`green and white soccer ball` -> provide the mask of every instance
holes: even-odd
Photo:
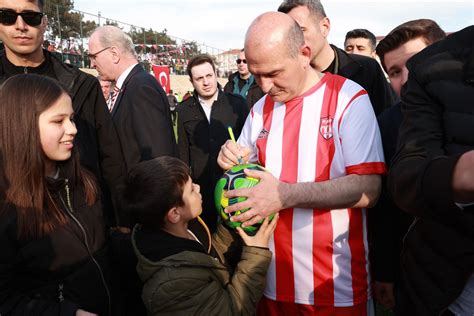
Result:
[[[264,168],[256,164],[240,164],[242,165],[237,165],[226,171],[216,184],[214,195],[215,201],[216,209],[224,224],[233,229],[241,227],[242,223],[229,221],[231,216],[238,215],[248,210],[247,209],[239,210],[230,214],[225,213],[224,209],[229,206],[246,200],[246,197],[225,198],[224,193],[233,189],[248,188],[253,187],[259,183],[259,179],[246,176],[243,169],[247,169],[265,171]],[[258,230],[262,222],[246,227],[242,227],[247,234],[254,235]],[[274,217],[271,214],[271,219]]]

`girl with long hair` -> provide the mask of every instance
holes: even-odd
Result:
[[[110,314],[110,297],[107,281],[107,267],[105,253],[105,228],[95,180],[87,171],[81,168],[74,145],[74,139],[77,133],[71,99],[55,80],[46,77],[30,74],[23,74],[8,78],[0,90],[0,290],[0,315],[70,315],[77,316]]]

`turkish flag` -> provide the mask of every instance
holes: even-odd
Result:
[[[157,80],[161,85],[167,94],[169,93],[170,89],[170,75],[169,66],[165,65],[152,65],[152,68],[155,76]]]

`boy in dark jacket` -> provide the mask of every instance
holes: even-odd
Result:
[[[239,227],[238,232],[246,245],[242,250],[240,259],[234,271],[226,264],[232,252],[240,248],[235,235],[221,225],[212,237],[205,223],[199,217],[202,211],[202,201],[199,185],[192,183],[187,165],[178,159],[169,157],[160,157],[139,164],[130,171],[124,196],[124,205],[137,215],[138,223],[135,227],[132,236],[135,252],[138,258],[137,272],[144,283],[142,298],[150,315],[253,315],[264,288],[266,272],[270,262],[271,254],[267,247],[276,225],[276,220],[270,221],[266,219],[257,234],[253,237],[246,235]]]

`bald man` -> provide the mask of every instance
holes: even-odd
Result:
[[[303,31],[306,43],[310,46],[312,54],[311,59],[311,63],[314,68],[322,72],[329,72],[340,75],[354,81],[359,84],[367,91],[376,115],[380,114],[383,110],[394,104],[397,99],[391,89],[386,79],[380,66],[376,60],[370,57],[346,53],[345,51],[333,45],[330,45],[327,38],[330,32],[331,24],[329,19],[320,0],[284,0],[279,7],[278,11],[285,13],[295,19]]]
[[[236,145],[229,141],[222,147],[218,159],[219,165],[225,170],[236,164],[240,156],[245,162],[260,163],[269,172],[246,171],[247,175],[261,179],[255,188],[234,190],[227,193],[228,197],[243,196],[248,197],[246,201],[230,206],[225,211],[232,213],[241,209],[251,208],[239,216],[232,215],[232,220],[245,222],[244,225],[253,225],[272,213],[280,212],[280,219],[269,247],[274,254],[267,278],[266,290],[258,309],[259,315],[287,314],[292,315],[373,315],[369,286],[368,253],[366,235],[366,209],[376,203],[381,187],[380,174],[386,173],[379,130],[367,92],[357,84],[345,78],[330,73],[322,74],[310,66],[312,51],[305,42],[301,29],[291,17],[282,13],[270,12],[259,16],[248,29],[245,42],[247,63],[257,82],[267,95],[254,105]]]

